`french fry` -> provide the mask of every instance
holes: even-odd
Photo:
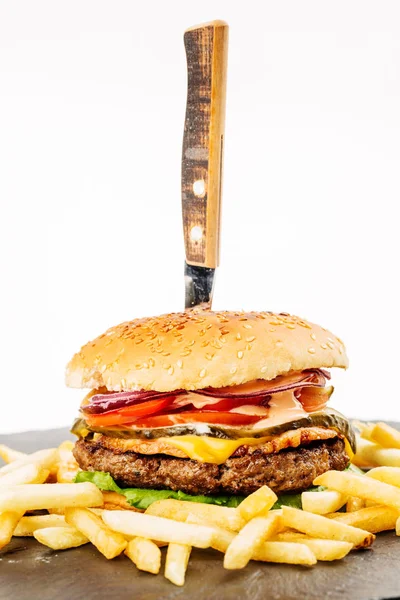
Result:
[[[252,559],[258,561],[278,563],[293,564],[309,566],[316,564],[317,560],[314,554],[305,544],[294,542],[268,541],[259,547],[259,549],[253,554]]]
[[[140,537],[136,537],[129,542],[125,550],[125,553],[136,566],[140,570],[155,574],[159,573],[161,565],[161,552],[158,546],[151,540]]]
[[[79,507],[83,506],[87,507],[98,506],[102,506],[103,502],[103,497],[99,489],[93,483],[85,482],[87,483],[67,484],[41,484],[20,485],[5,487],[0,489],[0,512],[7,511],[25,511],[32,510],[61,508],[74,506]]]
[[[366,440],[372,441],[372,432],[374,428],[375,424],[373,423],[368,423],[355,420],[352,422],[353,426],[360,432],[361,439],[362,438]]]
[[[73,483],[78,472],[80,470],[78,464],[74,465],[73,463],[61,463],[58,467],[56,477],[58,483]]]
[[[383,531],[395,529],[397,519],[400,515],[398,511],[392,508],[384,506],[378,506],[374,507],[364,508],[355,512],[347,513],[338,513],[330,516],[336,521],[359,528],[374,534]]]
[[[313,537],[324,539],[330,539],[340,541],[345,541],[354,544],[355,548],[364,548],[370,546],[376,537],[368,532],[325,517],[290,507],[284,506],[283,511],[282,520],[285,525]]]
[[[74,480],[79,470],[79,466],[74,457],[72,451],[74,444],[71,440],[66,440],[58,447],[59,461],[57,468],[56,477],[57,482],[62,483],[72,483]]]
[[[0,444],[0,458],[7,464],[25,457],[28,455],[24,453],[13,449],[3,444]]]
[[[105,510],[102,515],[103,520],[111,529],[124,535],[144,537],[151,539],[155,539],[161,542],[184,544],[200,548],[206,548],[212,545],[214,533],[213,529],[205,526],[188,524],[161,517],[129,511],[109,511]]]
[[[346,556],[353,548],[353,544],[343,541],[312,538],[304,534],[288,531],[276,535],[274,541],[296,542],[306,545],[314,554],[317,560],[328,561],[339,560]]]
[[[278,499],[276,495],[268,486],[264,485],[246,498],[243,501],[236,510],[237,510],[241,517],[247,522],[257,515],[262,512],[269,511]]]
[[[67,508],[65,512],[65,519],[68,524],[74,527],[90,540],[93,545],[108,559],[114,558],[123,552],[127,546],[127,542],[122,535],[113,531],[105,525],[102,519],[87,509],[83,508]]]
[[[50,471],[41,469],[36,463],[28,463],[0,477],[0,489],[5,486],[39,483],[45,483]]]
[[[372,441],[376,442],[385,448],[391,448],[400,449],[400,431],[399,431],[387,424],[382,422],[378,422],[373,428],[371,435]]]
[[[378,467],[371,470],[366,474],[367,476],[382,482],[398,487],[400,487],[400,467]]]
[[[61,462],[70,462],[71,460],[75,460],[73,457],[72,451],[75,445],[75,443],[71,440],[65,440],[58,446],[59,458]]]
[[[191,546],[182,544],[170,543],[167,551],[164,576],[170,581],[177,586],[184,586],[185,575],[191,551]]]
[[[322,485],[337,491],[362,498],[366,500],[371,500],[379,504],[392,507],[400,512],[400,489],[390,485],[365,476],[357,475],[349,472],[329,471],[315,478],[314,485]]]
[[[104,509],[111,510],[121,510],[121,509],[137,511],[137,509],[129,504],[125,496],[116,492],[104,492],[103,490]]]
[[[58,515],[63,516],[64,516],[65,512],[65,508],[59,508],[61,509],[54,508],[51,508],[47,509],[50,514]]]
[[[396,523],[396,535],[399,536],[400,536],[400,517],[399,517]]]
[[[303,510],[313,513],[322,515],[335,512],[341,508],[347,501],[347,497],[339,492],[331,491],[324,491],[320,492],[303,492],[301,496]]]
[[[224,559],[224,568],[229,569],[240,569],[245,567],[263,542],[277,533],[280,523],[281,516],[272,513],[265,517],[255,517],[249,521],[245,525],[234,539],[227,549]]]
[[[38,529],[32,533],[35,539],[42,544],[47,546],[54,550],[63,550],[80,546],[88,543],[90,541],[81,532],[71,527],[59,527],[53,527]]]
[[[16,511],[7,511],[0,514],[0,549],[7,545],[10,542],[15,529],[23,515],[22,511],[14,512]]]
[[[363,499],[352,496],[350,496],[346,504],[346,512],[354,512],[359,510],[365,507],[365,502]]]
[[[195,514],[204,519],[220,527],[233,531],[238,531],[244,526],[245,521],[235,508],[224,507],[208,504],[207,504],[170,499],[166,500],[160,500],[153,503],[145,511],[147,515],[157,516],[184,522],[189,514]]]
[[[357,438],[357,451],[353,459],[354,464],[362,468],[369,467],[381,466],[400,467],[400,449],[394,448],[385,448],[373,442],[361,438]]]
[[[24,516],[21,518],[14,531],[13,536],[18,537],[32,537],[34,532],[39,529],[61,527],[67,527],[64,516],[50,514],[48,515],[44,515]]]
[[[50,471],[57,461],[58,459],[58,452],[56,448],[52,448],[38,451],[32,454],[27,455],[17,460],[11,462],[0,468],[0,477],[30,463],[34,463],[41,469]]]
[[[206,521],[197,515],[189,514],[185,522],[187,523],[207,526],[213,528],[214,534],[211,547],[216,550],[225,553],[228,547],[236,536],[236,534],[226,529],[217,526],[210,522]]]

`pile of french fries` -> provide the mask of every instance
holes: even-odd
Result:
[[[357,452],[353,460],[354,463],[361,468],[368,468],[384,466],[400,467],[400,432],[387,424],[382,422],[374,423],[366,423],[356,421],[352,423],[359,432],[357,439]]]
[[[302,493],[302,510],[284,506],[278,510],[272,509],[278,497],[265,485],[249,496],[236,508],[168,499],[155,502],[143,513],[128,509],[125,498],[117,494],[103,493],[92,483],[73,483],[78,467],[72,454],[73,442],[65,441],[57,448],[43,450],[27,455],[0,445],[0,456],[7,464],[0,469],[0,548],[6,546],[14,536],[33,536],[41,544],[58,551],[91,543],[109,560],[123,553],[142,571],[158,574],[161,568],[162,555],[160,547],[167,546],[164,572],[166,579],[179,586],[183,586],[192,548],[212,548],[224,554],[223,564],[226,569],[243,569],[251,560],[311,566],[320,561],[342,560],[350,551],[371,547],[376,533],[394,529],[400,537],[400,467],[382,465],[369,471],[366,476],[348,472],[330,471],[318,477],[314,483],[326,487],[326,491]],[[368,425],[369,443],[377,444],[378,434],[382,449],[387,438],[381,436],[382,428],[370,430]],[[394,442],[400,434],[391,432]],[[48,514],[34,514],[39,510]]]

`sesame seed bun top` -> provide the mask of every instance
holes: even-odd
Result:
[[[190,311],[134,320],[114,327],[87,344],[75,355],[67,366],[66,379],[67,386],[93,389],[104,387],[111,391],[140,390],[172,391],[179,389],[195,389],[236,385],[259,379],[269,380],[289,372],[313,368],[348,367],[348,361],[342,341],[324,328],[285,313],[258,312],[218,312],[196,309]]]

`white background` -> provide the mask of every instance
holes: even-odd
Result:
[[[1,294],[0,298],[1,432],[68,425],[75,415],[83,392],[64,388],[64,365],[84,342],[124,319],[183,309],[183,248],[180,207],[180,159],[186,96],[186,63],[182,37],[185,27],[217,17],[230,23],[230,38],[221,268],[218,272],[214,308],[284,310],[323,324],[346,341],[352,368],[334,375],[336,390],[332,404],[352,417],[400,419],[398,378],[400,339],[399,303],[400,7],[399,1],[266,1],[136,2],[132,0],[0,0],[0,102]]]

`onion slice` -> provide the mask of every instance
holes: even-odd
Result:
[[[142,391],[136,391],[120,392],[104,394],[97,394],[91,397],[90,402],[86,405],[81,407],[81,411],[85,414],[98,414],[126,407],[141,402],[158,399],[164,397],[170,397],[174,399],[179,395],[186,392],[183,390],[179,390],[172,392]]]
[[[252,381],[241,385],[218,388],[207,388],[200,390],[195,390],[194,393],[216,397],[238,397],[243,398],[253,396],[262,396],[310,386],[321,387],[325,387],[326,379],[331,378],[328,372],[318,369],[294,373],[289,375],[279,376],[274,379],[269,381],[261,380]]]

